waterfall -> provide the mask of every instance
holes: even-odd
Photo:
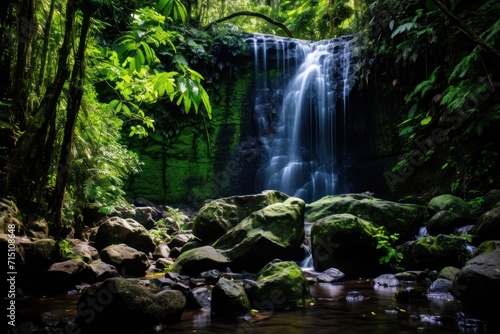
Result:
[[[346,190],[339,182],[342,157],[347,157],[348,125],[348,96],[354,81],[351,59],[353,36],[315,42],[265,35],[253,35],[245,40],[253,52],[255,60],[256,91],[254,111],[260,139],[266,151],[256,177],[257,190],[272,189],[283,191],[291,196],[297,196],[309,202],[324,196]]]

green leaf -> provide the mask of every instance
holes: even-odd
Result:
[[[420,124],[422,125],[426,125],[430,123],[432,120],[432,116],[428,115],[428,116],[421,120]]]
[[[418,23],[412,22],[408,22],[399,26],[396,29],[391,35],[391,38],[393,38],[399,34],[412,29],[416,28],[420,26]]]

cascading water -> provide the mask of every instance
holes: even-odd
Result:
[[[315,42],[265,35],[254,35],[247,39],[247,45],[254,51],[256,84],[255,113],[259,130],[259,137],[265,148],[266,154],[257,174],[257,190],[275,189],[311,202],[325,195],[347,190],[339,184],[340,157],[346,157],[347,123],[349,116],[347,110],[349,93],[354,82],[354,77],[351,65],[351,55],[354,36],[347,36],[336,39]]]

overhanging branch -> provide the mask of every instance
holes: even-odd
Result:
[[[289,37],[294,38],[293,34],[292,33],[284,24],[280,22],[275,20],[268,16],[260,13],[249,11],[238,11],[240,12],[236,12],[229,15],[213,21],[204,27],[204,29],[209,29],[214,25],[233,18],[239,16],[249,16],[261,18],[272,24],[277,26],[283,30]]]
[[[465,34],[473,41],[500,58],[500,52],[488,43],[469,28],[456,16],[451,12],[438,0],[431,0],[450,20],[454,24]]]

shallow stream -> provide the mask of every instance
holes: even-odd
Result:
[[[254,322],[230,322],[212,319],[209,310],[185,310],[180,322],[156,329],[158,333],[256,333],[262,334],[292,333],[362,333],[379,334],[394,333],[398,334],[419,333],[499,333],[500,326],[471,318],[461,319],[462,305],[454,301],[442,300],[411,304],[394,300],[395,288],[374,288],[370,280],[354,280],[339,284],[324,283],[311,285],[311,293],[315,300],[313,304],[304,309],[285,311],[270,310],[268,319]],[[46,324],[55,323],[60,319],[75,318],[78,295],[37,298],[29,297],[17,300],[17,333],[32,333],[34,328],[39,327],[43,317]],[[343,298],[352,291],[357,291],[370,299],[350,303]],[[425,291],[428,285],[413,285],[407,285]]]

